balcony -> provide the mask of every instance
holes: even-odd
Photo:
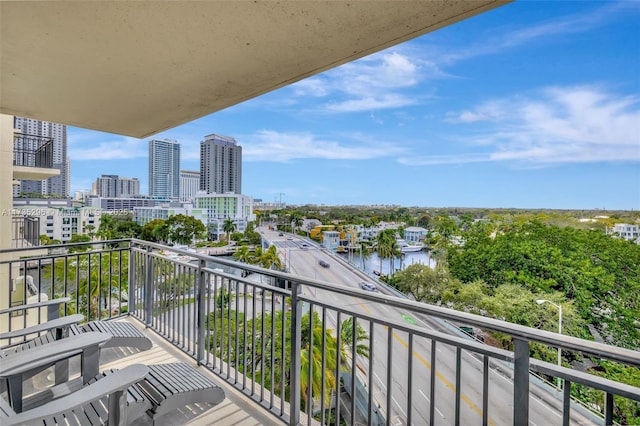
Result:
[[[32,216],[14,215],[12,218],[12,248],[34,247],[40,245],[40,236],[39,232],[40,226],[40,218]]]
[[[13,179],[40,180],[59,175],[60,171],[53,168],[53,140],[50,138],[24,134],[14,134],[13,157]]]
[[[529,345],[538,343],[558,348],[567,356],[603,359],[633,368],[640,367],[640,352],[633,351],[416,302],[399,297],[358,290],[338,283],[325,282],[136,240],[119,240],[79,245],[61,245],[0,251],[8,260],[1,261],[2,281],[0,299],[17,304],[45,298],[70,297],[64,313],[81,312],[87,320],[102,319],[130,321],[145,327],[156,343],[151,351],[131,355],[151,362],[166,357],[186,357],[211,373],[229,389],[226,409],[243,411],[245,421],[254,423],[313,424],[335,424],[338,417],[351,424],[516,424],[625,424],[624,410],[640,410],[640,387],[530,358]],[[461,325],[505,334],[512,337],[513,350],[498,349],[473,339],[461,329]],[[1,331],[23,327],[27,319],[15,318]],[[587,404],[572,397],[589,393],[599,396]],[[202,414],[220,420],[220,406]],[[557,388],[554,382],[558,377],[563,386]]]

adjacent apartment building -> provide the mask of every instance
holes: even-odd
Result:
[[[149,189],[149,195],[152,197],[158,197],[177,200],[180,196],[180,142],[168,139],[158,140],[154,139],[149,142],[149,153],[148,157],[149,165],[149,177],[148,181]]]
[[[47,138],[52,140],[52,163],[51,168],[61,171],[57,176],[50,177],[44,180],[20,180],[18,185],[14,186],[14,197],[20,194],[31,193],[64,197],[68,197],[70,193],[70,163],[67,153],[67,127],[66,125],[16,116],[14,119],[14,128],[19,131],[21,136],[27,139],[32,138]]]
[[[180,173],[180,202],[191,202],[199,190],[200,184],[200,175],[199,171],[181,170]]]
[[[140,181],[136,178],[123,177],[116,175],[103,175],[97,179],[92,190],[92,194],[101,197],[135,197],[140,195]]]
[[[242,147],[238,145],[235,139],[230,137],[214,134],[206,135],[200,146],[200,190],[208,194],[225,194],[227,193],[242,194]]]

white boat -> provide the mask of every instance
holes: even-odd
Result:
[[[409,243],[403,239],[397,239],[397,243],[399,248],[402,253],[416,252],[420,251],[424,248],[424,244],[420,243]]]

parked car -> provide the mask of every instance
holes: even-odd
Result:
[[[324,267],[325,268],[329,268],[330,266],[331,265],[327,262],[323,260],[320,260],[319,262],[320,266]]]
[[[375,284],[365,282],[364,281],[360,283],[360,287],[364,290],[371,291],[377,291],[377,286],[376,288]]]

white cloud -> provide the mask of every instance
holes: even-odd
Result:
[[[354,62],[346,64],[320,75],[302,81],[292,85],[293,95],[297,97],[305,97],[322,98],[330,96],[341,100],[322,104],[317,108],[325,112],[347,112],[370,111],[396,108],[416,104],[424,94],[416,94],[414,89],[425,77],[425,72],[437,73],[436,66],[429,62],[423,64],[416,60],[411,60],[409,56],[402,54],[399,48],[374,54]]]
[[[321,97],[327,96],[330,92],[330,88],[325,79],[318,77],[312,77],[305,79],[291,85],[295,96],[306,97],[306,96]]]
[[[364,139],[361,135],[351,135],[345,136],[343,141],[325,140],[308,133],[286,133],[264,130],[256,134],[243,137],[243,161],[259,161],[286,162],[298,159],[308,159],[363,160],[384,157],[401,153],[402,149],[393,144]],[[355,146],[349,146],[350,141]]]
[[[386,94],[382,95],[348,100],[341,102],[335,102],[326,104],[326,110],[333,112],[350,112],[367,111],[392,108],[398,108],[411,105],[416,104],[417,100],[413,98],[399,94]]]
[[[496,101],[492,101],[483,104],[479,106],[473,111],[466,110],[458,113],[448,112],[446,115],[445,121],[451,123],[469,123],[481,121],[493,120],[502,118],[504,115],[505,106]]]
[[[619,96],[594,87],[577,87],[554,87],[543,90],[534,97],[498,100],[481,105],[472,110],[447,114],[445,121],[453,123],[472,123],[482,120],[483,132],[480,136],[465,137],[468,144],[475,146],[483,146],[483,153],[469,153],[458,156],[434,156],[400,160],[406,164],[415,165],[464,163],[486,161],[514,162],[522,166],[541,166],[561,163],[640,162],[640,101],[639,97]],[[486,126],[492,126],[488,131]]]
[[[490,156],[487,154],[479,154],[444,155],[424,156],[401,157],[398,159],[398,163],[410,166],[444,165],[451,165],[472,163],[485,162],[490,161]]]
[[[80,129],[74,129],[73,132],[69,132],[68,143],[69,157],[73,160],[116,160],[140,158],[148,157],[148,146],[147,141],[136,138],[107,134],[99,132]]]

